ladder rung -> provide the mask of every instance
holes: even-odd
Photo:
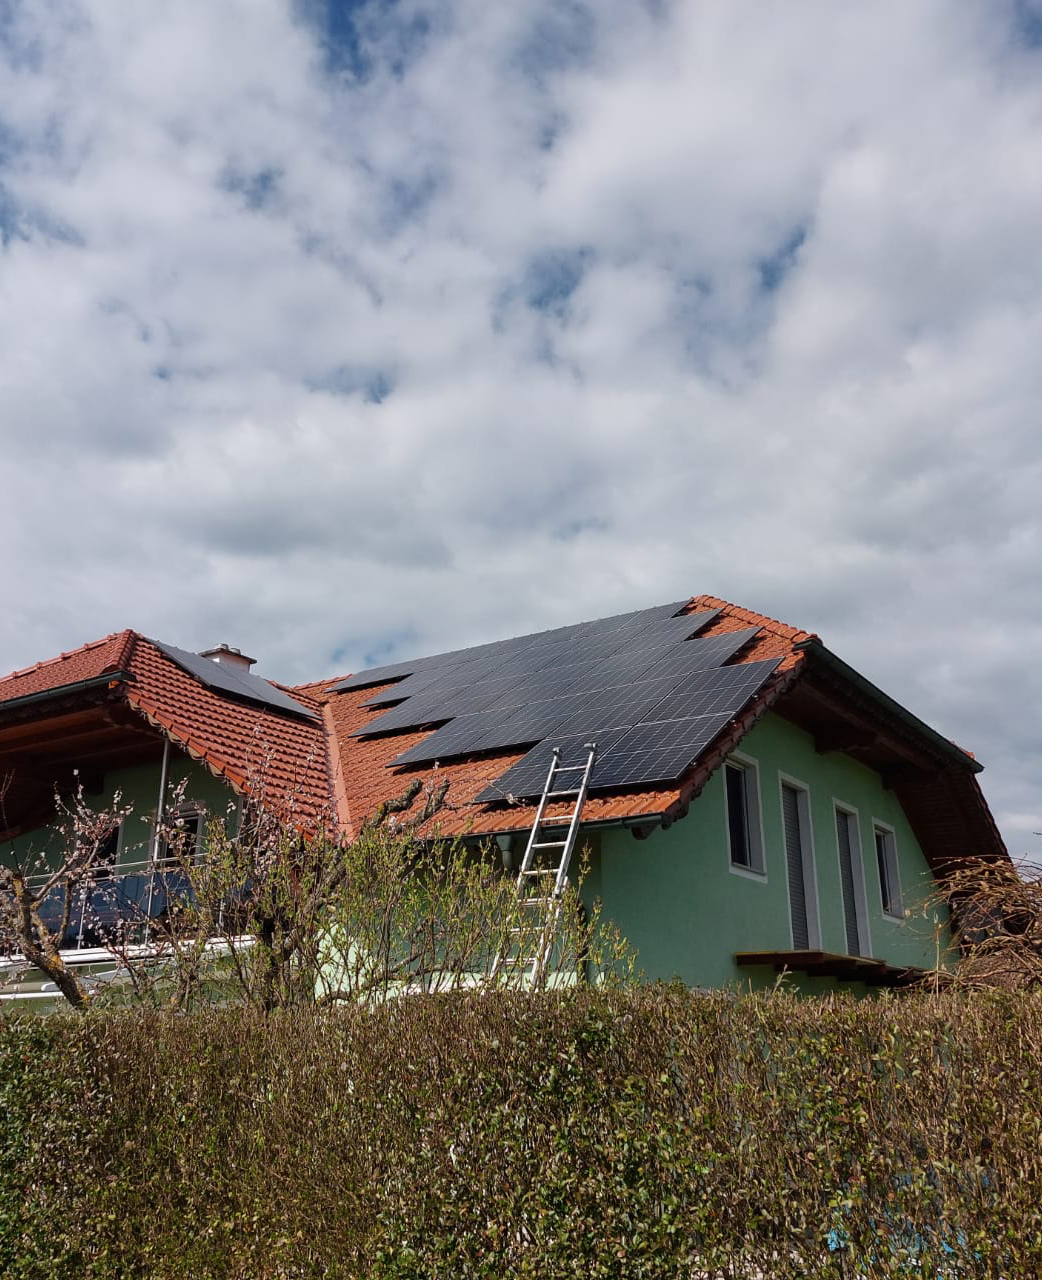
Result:
[[[580,794],[579,789],[567,789],[547,792],[546,798],[551,799],[569,797],[575,797]]]
[[[557,899],[553,896],[532,896],[518,899],[521,906],[541,905],[552,905]]]
[[[559,867],[545,867],[543,868],[531,868],[523,870],[521,874],[527,876],[541,876],[552,875],[556,877]]]
[[[560,841],[551,841],[537,842],[532,845],[532,849],[557,848],[563,848],[567,844],[567,840],[562,840]]]
[[[564,772],[582,772],[586,770],[587,766],[585,763],[581,765],[565,766],[556,766],[554,771],[555,775]]]

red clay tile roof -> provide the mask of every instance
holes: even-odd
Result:
[[[254,793],[262,788],[267,801],[281,813],[309,823],[329,808],[331,785],[326,737],[321,720],[299,719],[221,695],[189,675],[146,638],[133,631],[124,631],[0,679],[0,704],[31,694],[59,690],[117,670],[129,677],[122,690],[125,700],[169,739],[239,790]],[[304,693],[299,699],[318,712],[320,703]]]
[[[295,686],[277,685],[317,713],[314,721],[298,718],[239,701],[203,686],[142,635],[126,630],[0,680],[0,702],[69,685],[114,671],[128,673],[122,693],[128,703],[164,734],[238,789],[261,795],[273,807],[304,825],[328,815],[349,836],[355,836],[366,818],[417,778],[431,789],[448,782],[445,807],[428,826],[446,835],[489,834],[530,829],[535,806],[475,803],[475,797],[527,752],[521,749],[451,762],[441,767],[387,767],[389,762],[430,733],[421,729],[364,740],[350,736],[380,712],[362,707],[377,688],[337,692],[335,687],[343,677]],[[740,652],[740,663],[779,657],[780,664],[753,700],[676,784],[592,794],[584,810],[584,824],[660,818],[667,823],[682,816],[691,800],[753,725],[797,684],[808,667],[809,653],[801,647],[816,636],[706,594],[689,600],[687,613],[716,608],[720,613],[702,634],[707,637],[758,626],[759,634]],[[974,779],[963,797],[969,807],[991,832],[1002,847]],[[566,801],[548,809],[549,817],[568,817],[569,805]]]
[[[12,673],[0,679],[0,702],[7,701],[55,689],[124,669],[129,649],[132,645],[135,632],[125,630],[84,645],[77,649]]]

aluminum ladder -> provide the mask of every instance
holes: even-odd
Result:
[[[524,918],[511,932],[518,936],[518,953],[503,963],[517,970],[527,970],[527,985],[531,990],[542,984],[547,965],[551,957],[560,919],[570,863],[579,832],[582,814],[596,757],[596,742],[583,744],[588,756],[584,765],[565,766],[560,763],[561,747],[553,747],[551,762],[517,878],[517,898],[523,913],[537,913],[530,924]],[[543,819],[549,802],[570,797],[574,802],[565,837],[561,839],[547,839],[544,828],[548,825],[559,827],[562,821],[556,819],[549,825]],[[577,773],[581,775],[578,786],[561,788],[558,784],[559,777]],[[522,938],[536,944],[527,952],[521,944]]]

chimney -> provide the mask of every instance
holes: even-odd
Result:
[[[209,658],[217,664],[232,670],[248,672],[257,660],[243,654],[239,649],[223,643],[215,647],[201,652],[201,656]]]

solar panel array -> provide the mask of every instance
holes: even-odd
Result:
[[[258,705],[309,720],[317,718],[312,710],[266,680],[245,670],[229,668],[199,654],[152,639],[154,645],[180,667],[207,687]]]
[[[585,763],[587,742],[597,741],[598,755],[590,786],[594,789],[673,781],[680,776],[747,703],[777,667],[778,660],[723,666],[757,635],[759,627],[699,638],[719,610],[680,615],[684,601],[651,609],[363,671],[336,685],[337,691],[364,690],[382,684],[363,704],[377,712],[354,736],[369,737],[433,728],[432,733],[390,761],[391,766],[420,766],[490,751],[529,747],[527,754],[475,798],[482,802],[536,796],[543,788],[554,746],[561,747],[563,763]]]

